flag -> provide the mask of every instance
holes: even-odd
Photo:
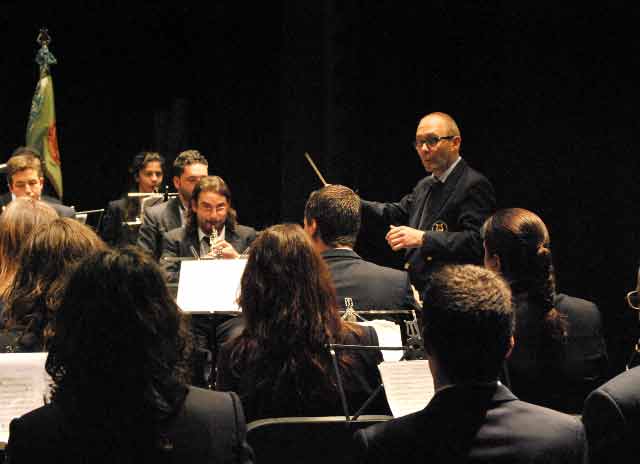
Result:
[[[49,38],[45,30],[43,39],[42,31],[37,40],[42,46],[35,59],[40,68],[40,75],[31,104],[26,136],[26,145],[38,149],[41,153],[44,173],[56,192],[59,198],[62,199],[63,193],[63,187],[60,155],[57,140],[53,84],[49,65],[58,63],[48,49]]]

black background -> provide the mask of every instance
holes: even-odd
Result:
[[[53,67],[58,133],[62,161],[66,203],[80,209],[101,208],[125,189],[127,164],[139,149],[158,149],[171,161],[180,150],[197,148],[209,158],[211,174],[220,174],[231,186],[241,222],[261,228],[282,221],[300,221],[306,196],[320,184],[302,156],[309,150],[329,182],[350,185],[366,199],[398,200],[425,174],[410,144],[419,118],[430,111],[444,111],[456,118],[463,135],[463,157],[494,182],[500,207],[524,207],[539,213],[550,229],[560,290],[596,301],[602,310],[614,371],[621,369],[637,337],[638,319],[624,304],[624,294],[634,286],[639,254],[636,212],[638,158],[635,147],[639,44],[637,7],[536,6],[496,2],[431,2],[420,7],[397,1],[271,1],[262,3],[210,2],[205,6],[132,6],[127,2],[66,3],[46,8],[26,2],[4,2],[0,8],[0,154],[5,160],[14,147],[23,144],[28,111],[37,77],[35,40],[40,26],[47,26],[53,39],[50,48],[60,63]],[[400,256],[387,250],[382,231],[366,224],[357,249],[367,258],[390,265],[400,265]]]

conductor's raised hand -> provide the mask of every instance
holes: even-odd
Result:
[[[392,249],[395,251],[408,248],[417,248],[421,246],[423,242],[424,231],[405,226],[395,226],[391,225],[390,229],[385,238]]]

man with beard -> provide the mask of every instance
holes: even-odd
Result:
[[[192,256],[232,259],[239,257],[249,246],[256,236],[256,232],[253,228],[238,224],[236,211],[231,207],[231,193],[225,181],[216,175],[201,178],[193,190],[190,202],[191,207],[187,222],[184,226],[167,232],[164,236],[161,257],[194,257]],[[167,262],[161,260],[170,280],[177,280],[179,269],[179,262]]]

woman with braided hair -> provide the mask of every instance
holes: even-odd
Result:
[[[597,306],[589,301],[564,295],[556,292],[554,270],[548,230],[543,221],[533,212],[518,207],[498,211],[485,222],[483,229],[485,266],[501,274],[509,283],[512,289],[516,314],[516,344],[505,370],[505,380],[511,384],[511,389],[520,399],[570,413],[580,413],[585,396],[605,380],[607,365],[606,347],[601,332],[601,319]]]

